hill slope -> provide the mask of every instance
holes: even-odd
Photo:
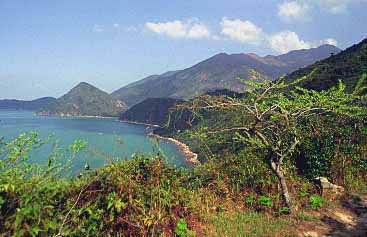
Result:
[[[107,93],[87,83],[82,82],[72,89],[66,94],[59,98],[54,105],[53,105],[38,113],[46,115],[78,116],[118,116],[121,112],[125,110],[126,106],[124,102],[114,99]]]
[[[158,125],[163,126],[166,121],[168,117],[169,113],[169,109],[173,107],[178,103],[183,102],[183,100],[176,99],[170,98],[149,98],[135,105],[129,109],[120,116],[120,120],[125,121],[130,121],[142,123]]]
[[[236,77],[241,77],[242,79],[251,80],[252,78],[249,72],[250,69],[255,69],[263,75],[271,79],[275,79],[284,74],[289,73],[301,67],[306,66],[340,51],[338,48],[330,45],[325,45],[314,49],[291,51],[293,52],[278,56],[271,56],[261,57],[255,54],[233,54],[229,55],[224,53],[216,55],[191,67],[186,69],[148,77],[144,79],[126,86],[112,93],[112,97],[125,101],[128,106],[132,106],[148,98],[166,97],[184,99],[189,99],[206,92],[218,89],[227,89],[239,92],[243,90],[244,86],[240,81],[236,80]]]
[[[305,68],[300,69],[292,73],[286,77],[286,81],[291,82],[298,78],[308,75],[314,70],[314,74],[307,79],[299,83],[298,85],[305,88],[319,90],[327,89],[336,85],[340,79],[346,86],[348,91],[353,91],[357,84],[363,73],[367,73],[367,39],[365,39],[359,43],[348,48],[340,53],[315,63]]]
[[[40,110],[46,107],[52,106],[56,101],[56,98],[50,97],[43,97],[45,98],[41,98],[29,101],[19,100],[12,100],[10,99],[0,100],[0,109],[5,109],[24,110],[28,110],[35,111]]]

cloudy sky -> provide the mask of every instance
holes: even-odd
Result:
[[[367,0],[225,0],[156,0],[152,1],[134,0],[64,0],[60,1],[40,0],[0,0],[0,98],[31,99],[46,96],[60,96],[80,81],[86,81],[108,92],[152,74],[159,74],[171,70],[183,69],[220,52],[234,53],[281,54],[291,50],[314,47],[326,43],[336,45],[343,49],[366,38]]]

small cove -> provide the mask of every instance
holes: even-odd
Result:
[[[155,155],[159,152],[164,154],[167,158],[167,162],[179,167],[186,167],[185,158],[175,145],[165,141],[150,138],[146,135],[149,131],[146,126],[120,122],[115,119],[101,118],[65,117],[54,117],[38,116],[29,111],[0,110],[0,138],[3,137],[5,141],[9,141],[16,137],[21,133],[33,131],[38,133],[40,138],[45,140],[51,135],[49,142],[31,153],[30,160],[37,163],[45,163],[49,155],[57,144],[61,151],[65,151],[75,140],[82,140],[88,142],[87,147],[78,155],[73,163],[72,171],[77,172],[83,169],[87,161],[92,169],[100,167],[106,164],[112,160],[121,159],[129,159],[135,153],[150,155]]]

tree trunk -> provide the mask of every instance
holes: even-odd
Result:
[[[293,211],[293,207],[291,197],[289,193],[286,181],[283,173],[280,166],[278,165],[273,161],[271,161],[271,166],[274,172],[277,176],[279,182],[281,186],[281,190],[283,198],[286,204],[289,209],[289,212],[292,213]]]

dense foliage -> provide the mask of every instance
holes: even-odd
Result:
[[[363,140],[367,112],[365,108],[366,98],[358,93],[346,93],[344,85],[340,82],[338,86],[321,92],[297,87],[292,91],[282,92],[291,86],[284,82],[284,77],[272,83],[263,78],[257,72],[253,71],[254,76],[262,82],[246,82],[256,89],[249,90],[245,96],[238,98],[204,96],[187,103],[179,105],[177,109],[191,110],[205,120],[194,127],[193,131],[187,132],[191,137],[195,137],[205,144],[211,137],[212,147],[227,143],[226,147],[232,147],[234,153],[252,145],[278,177],[284,199],[290,211],[292,210],[292,203],[285,177],[286,170],[295,165],[304,164],[296,168],[300,171],[310,178],[314,178],[319,175],[327,175],[331,178],[343,179],[343,184],[348,183],[353,168],[354,173],[361,173],[363,178],[366,171],[365,157],[362,153],[362,147],[366,145]],[[335,168],[336,164],[340,166],[340,159],[344,159],[342,167]],[[239,143],[243,146],[230,146],[229,143]],[[209,158],[211,154],[210,147],[206,146]],[[299,159],[298,153],[302,153],[304,159]],[[366,79],[363,74],[359,81]],[[294,80],[293,85],[299,82]],[[356,87],[357,91],[361,87]],[[203,111],[207,111],[204,116]]]
[[[232,200],[238,208],[250,208],[276,214],[281,212],[283,205],[277,190],[276,179],[261,158],[254,153],[246,151],[227,158],[224,162],[210,161],[191,170],[182,170],[167,165],[162,156],[149,158],[135,154],[131,160],[117,160],[97,170],[86,170],[77,176],[67,176],[68,168],[87,143],[78,140],[65,151],[55,148],[46,164],[36,164],[31,152],[48,141],[41,141],[35,133],[21,135],[12,141],[1,143],[0,182],[0,235],[9,236],[131,236],[173,236],[193,236],[195,232],[202,234],[212,230],[203,229],[200,223],[204,224],[208,213],[220,213],[226,210],[227,203]],[[299,199],[307,207],[308,197],[316,191],[301,179],[298,184],[306,194]],[[264,231],[274,231],[267,228],[264,221]],[[268,221],[272,221],[264,217]]]
[[[162,126],[166,123],[167,118],[169,114],[169,109],[173,107],[178,103],[184,102],[181,100],[170,98],[148,98],[142,102],[135,105],[120,115],[119,119],[123,121],[129,121]]]

